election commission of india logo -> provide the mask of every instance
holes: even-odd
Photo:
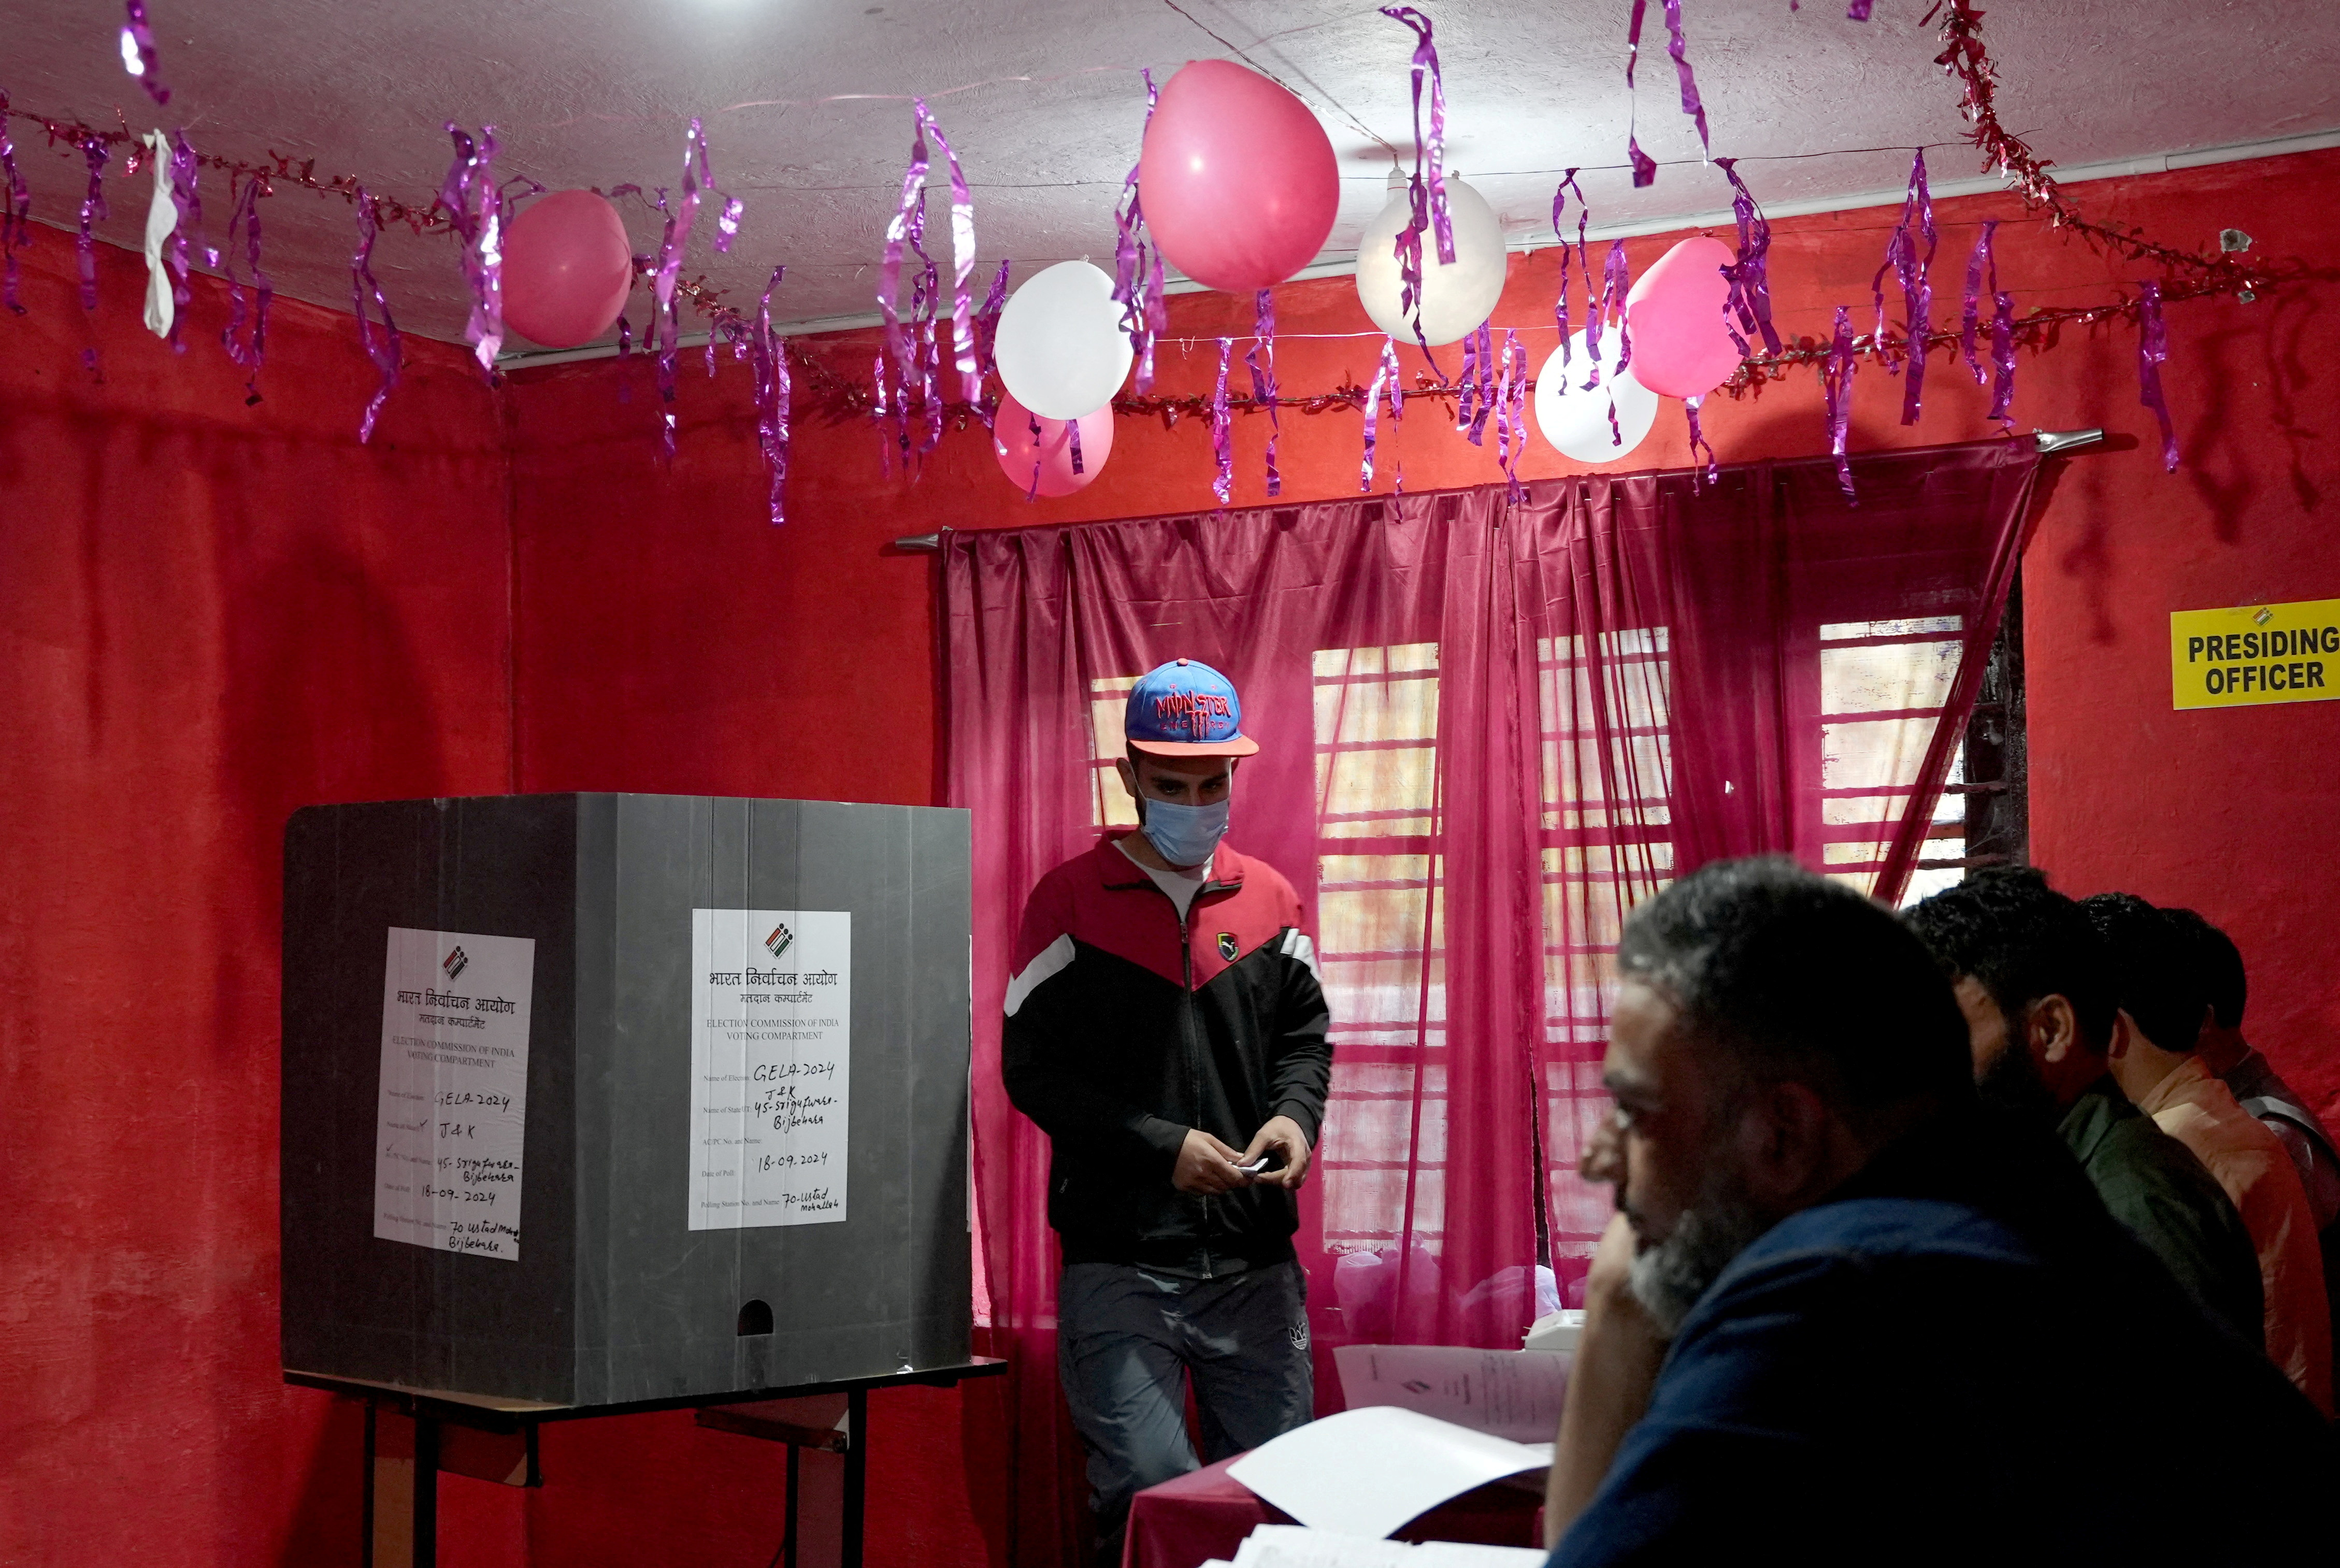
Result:
[[[765,939],[764,944],[776,959],[792,944],[793,935],[784,924],[779,924]]]
[[[459,945],[451,949],[442,960],[441,968],[450,982],[457,978],[468,965],[469,959],[462,948]]]

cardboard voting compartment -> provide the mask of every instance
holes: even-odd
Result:
[[[282,1103],[283,1354],[287,1369],[481,1396],[583,1406],[771,1389],[953,1365],[967,1360],[970,1317],[967,1122],[969,1025],[968,818],[960,810],[702,797],[572,794],[310,807],[292,816],[285,839]]]

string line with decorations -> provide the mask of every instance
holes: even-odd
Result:
[[[744,206],[716,186],[702,121],[690,121],[676,186],[559,192],[495,174],[496,132],[446,124],[454,154],[443,187],[427,203],[397,200],[273,152],[260,164],[198,152],[185,137],[55,118],[0,104],[0,304],[19,314],[17,254],[34,233],[8,122],[25,123],[88,170],[76,238],[83,307],[97,308],[93,227],[107,214],[104,174],[119,153],[123,178],[152,168],[147,323],[183,353],[178,321],[197,263],[221,269],[231,296],[223,344],[257,400],[272,288],[262,263],[260,202],[285,184],[350,202],[359,227],[351,278],[360,342],[380,375],[359,431],[368,440],[403,366],[401,338],[370,258],[384,227],[455,235],[472,305],[464,335],[489,377],[508,327],[550,348],[595,341],[616,326],[621,359],[636,352],[626,303],[639,281],[651,302],[641,345],[657,364],[661,452],[674,452],[681,308],[707,319],[709,373],[722,347],[754,365],[759,445],[771,470],[771,517],[780,521],[796,378],[820,417],[872,421],[885,466],[916,473],[948,423],[984,422],[1009,476],[1032,495],[1065,493],[1092,481],[1109,452],[1113,414],[1210,419],[1221,500],[1231,483],[1231,414],[1358,409],[1365,417],[1361,486],[1370,488],[1380,411],[1400,419],[1406,395],[1447,403],[1464,439],[1482,445],[1491,422],[1507,478],[1524,448],[1528,399],[1548,440],[1580,461],[1613,461],[1645,438],[1661,394],[1682,401],[1694,453],[1705,450],[1699,410],[1715,391],[1743,398],[1806,364],[1819,370],[1827,428],[1848,499],[1849,389],[1864,360],[1903,380],[1902,422],[1919,421],[1928,359],[1939,348],[1992,390],[1991,415],[2011,429],[2018,348],[2044,351],[2066,324],[2137,323],[2140,399],[2157,416],[2169,468],[2178,454],[2161,379],[2167,303],[2227,294],[2244,301],[2305,270],[2247,259],[2248,238],[2227,230],[2218,253],[2188,253],[2081,216],[2038,156],[1998,118],[1996,74],[1972,0],[1937,0],[1919,26],[1938,25],[1936,65],[1959,84],[1966,139],[2033,213],[2100,253],[2161,271],[2106,302],[2017,311],[1997,277],[1996,221],[1983,223],[1968,260],[1958,327],[1935,327],[1931,276],[1939,244],[1922,146],[1869,301],[1875,324],[1858,332],[1844,304],[1829,341],[1782,342],[1770,316],[1767,222],[1730,157],[1711,158],[1731,189],[1737,246],[1703,235],[1682,241],[1635,280],[1619,240],[1595,263],[1578,166],[1562,171],[1551,213],[1562,259],[1552,326],[1496,328],[1488,319],[1504,281],[1502,226],[1484,199],[1444,166],[1446,93],[1431,17],[1412,5],[1380,8],[1408,31],[1415,153],[1404,184],[1360,243],[1356,288],[1383,342],[1373,385],[1287,395],[1277,383],[1271,289],[1313,261],[1329,233],[1340,188],[1330,144],[1314,113],[1278,83],[1226,60],[1192,62],[1158,88],[1148,72],[1138,156],[1116,202],[1115,273],[1071,261],[1044,269],[1010,294],[1003,260],[977,305],[972,188],[926,99],[913,97],[913,149],[887,230],[876,302],[886,330],[866,386],[781,340],[770,321],[777,267],[751,313],[682,270],[701,203],[715,200],[714,250],[729,252]],[[1211,393],[1164,398],[1152,391],[1171,267],[1206,287],[1254,297],[1254,332],[1215,339],[1221,370]],[[126,0],[121,59],[158,105],[169,103],[144,0]],[[1681,0],[1661,0],[1681,106],[1711,154]],[[950,283],[927,242],[929,144],[949,176]],[[661,225],[654,251],[633,253],[612,200],[628,194],[649,206]],[[199,185],[203,170],[226,174],[230,217],[220,245],[203,233]],[[1631,0],[1625,83],[1631,93],[1648,0]],[[1637,187],[1658,177],[1629,116],[1627,158]],[[1535,375],[1518,334],[1545,330],[1559,342]],[[1394,345],[1421,348],[1431,368],[1402,388]],[[1246,341],[1250,394],[1228,389],[1235,342]],[[1281,489],[1273,438],[1265,454],[1270,494]],[[1887,317],[1887,278],[1900,294],[1899,323]],[[1436,352],[1452,345],[1462,361],[1450,375]],[[1847,18],[1868,22],[1869,0],[1852,0]]]

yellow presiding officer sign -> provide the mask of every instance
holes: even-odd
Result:
[[[2340,699],[2340,599],[2224,609],[2171,612],[2173,708],[2182,710]]]

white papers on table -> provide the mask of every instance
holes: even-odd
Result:
[[[1391,1404],[1354,1409],[1311,1422],[1271,1441],[1232,1463],[1227,1473],[1272,1505],[1314,1529],[1371,1538],[1385,1537],[1433,1507],[1490,1483],[1550,1467],[1552,1444],[1524,1445]]]
[[[1542,1551],[1504,1546],[1439,1542],[1414,1543],[1363,1539],[1287,1525],[1262,1524],[1244,1543],[1233,1563],[1205,1563],[1202,1568],[1539,1568],[1547,1556]]]
[[[1345,1403],[1351,1409],[1378,1405],[1400,1406],[1476,1431],[1522,1443],[1550,1441],[1556,1433],[1572,1355],[1542,1351],[1507,1351],[1421,1345],[1346,1345],[1334,1350]]]

